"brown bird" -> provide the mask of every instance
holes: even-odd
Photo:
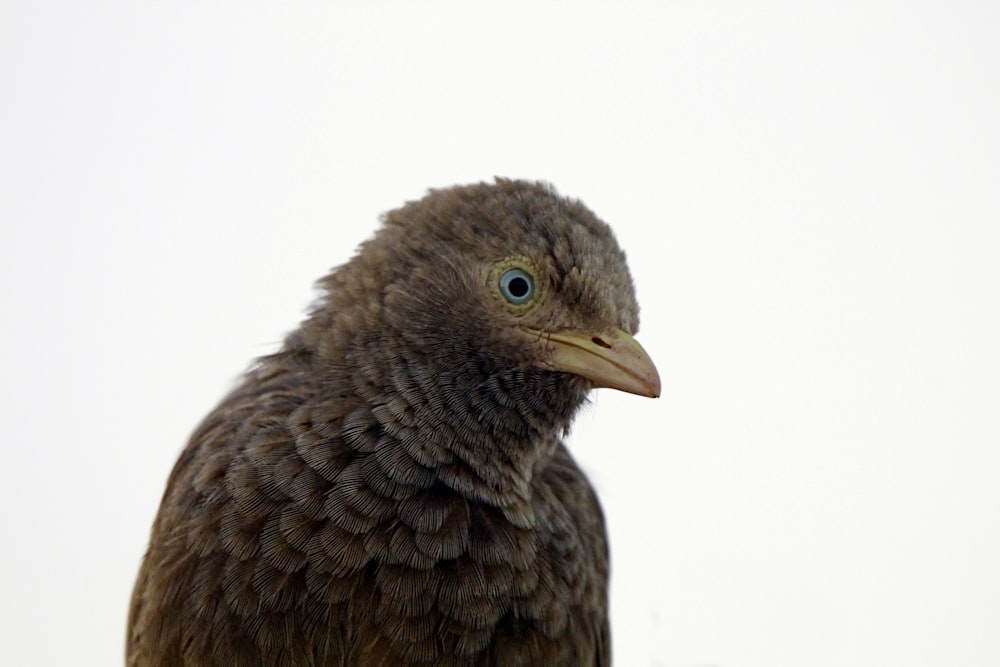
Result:
[[[321,280],[324,297],[277,353],[261,359],[193,434],[170,476],[131,600],[126,664],[224,666],[586,666],[610,664],[607,538],[598,498],[561,440],[592,387],[608,387],[655,398],[661,383],[651,360],[634,339],[639,312],[625,258],[607,225],[580,203],[560,197],[543,184],[498,179],[494,182],[437,190],[386,215],[380,231],[348,262]]]

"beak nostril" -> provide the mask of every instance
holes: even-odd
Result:
[[[596,336],[592,338],[592,342],[597,345],[603,348],[607,349],[611,349],[612,346],[602,339]]]

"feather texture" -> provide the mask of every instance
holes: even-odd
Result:
[[[500,180],[436,191],[387,215],[380,230],[353,259],[320,281],[325,295],[277,354],[261,359],[195,431],[170,476],[132,598],[126,649],[127,665],[281,666],[458,665],[609,665],[611,651],[607,613],[608,555],[604,523],[597,497],[561,440],[589,390],[608,373],[568,372],[554,364],[546,332],[586,332],[599,356],[615,335],[634,334],[639,314],[625,260],[608,227],[578,202],[565,199],[543,184]],[[528,307],[505,302],[495,277],[512,260],[527,269],[537,291]],[[657,392],[644,359],[629,363],[653,396]]]

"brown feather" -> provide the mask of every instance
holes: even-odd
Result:
[[[540,330],[617,328],[634,334],[639,314],[625,260],[608,227],[580,203],[562,198],[545,185],[499,179],[494,183],[439,190],[386,215],[382,229],[352,260],[320,281],[326,296],[277,354],[262,359],[196,430],[170,476],[131,601],[126,660],[131,667],[162,665],[242,666],[367,665],[609,665],[610,649],[607,609],[608,554],[603,517],[595,494],[560,440],[592,385],[585,377],[538,367],[538,350],[514,330],[522,325]],[[500,301],[490,277],[497,263],[516,257],[536,271],[538,302],[518,313]]]

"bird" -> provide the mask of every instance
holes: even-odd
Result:
[[[125,662],[130,667],[186,665],[208,666],[604,666],[612,663],[608,605],[609,548],[605,521],[596,492],[564,444],[574,417],[594,388],[610,388],[650,398],[660,396],[660,374],[636,338],[639,310],[626,258],[609,226],[578,200],[562,196],[548,183],[499,178],[438,189],[383,215],[379,227],[351,258],[317,282],[320,295],[277,352],[257,360],[195,430],[170,473],[129,604]]]

